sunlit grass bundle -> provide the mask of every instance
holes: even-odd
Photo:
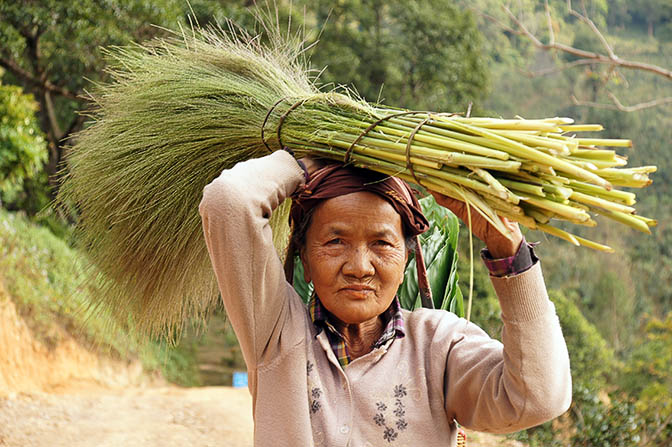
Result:
[[[648,175],[655,167],[625,168],[626,159],[603,146],[629,146],[628,140],[597,140],[576,136],[576,132],[600,130],[598,125],[574,125],[570,119],[510,120],[410,111],[366,103],[346,90],[324,92],[309,78],[300,45],[278,38],[266,46],[232,26],[228,32],[194,30],[183,36],[110,51],[112,82],[94,91],[93,124],[80,134],[68,157],[68,169],[59,196],[60,203],[76,208],[78,215],[78,235],[103,283],[100,305],[115,311],[122,320],[132,314],[135,326],[145,333],[165,333],[180,326],[186,317],[201,316],[216,303],[218,291],[201,231],[198,209],[203,187],[233,164],[287,147],[299,157],[309,155],[342,161],[403,178],[424,187],[465,201],[505,233],[498,216],[506,217],[577,244],[608,251],[608,247],[570,234],[553,226],[555,219],[591,226],[596,224],[592,216],[597,213],[645,232],[656,222],[634,214],[635,194],[616,188],[648,186]],[[286,214],[275,213],[276,226],[286,226]],[[287,232],[277,231],[280,247]],[[244,254],[231,252],[231,263]]]

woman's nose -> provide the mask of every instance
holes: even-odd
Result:
[[[365,246],[352,249],[348,257],[343,266],[343,273],[348,276],[353,276],[357,278],[362,278],[371,276],[376,272],[373,263],[372,254]]]

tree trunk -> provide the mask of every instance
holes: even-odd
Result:
[[[40,91],[34,88],[33,93],[38,100],[40,107],[39,115],[41,128],[46,136],[48,152],[48,159],[44,169],[48,177],[49,185],[49,197],[53,200],[57,195],[60,184],[60,180],[58,173],[62,166],[66,150],[67,140],[75,133],[81,129],[84,119],[83,115],[76,115],[65,131],[62,130],[58,122],[51,94],[48,90]]]
[[[42,91],[33,90],[33,94],[38,100],[40,108],[39,113],[40,126],[46,137],[48,156],[48,160],[44,167],[49,177],[54,172],[56,160],[59,158],[59,151],[58,138],[55,134],[52,126],[49,111],[50,99],[47,99],[47,95],[46,92]]]

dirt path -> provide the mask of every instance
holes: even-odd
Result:
[[[118,447],[221,446],[240,447],[252,445],[252,424],[250,398],[248,390],[218,387],[183,389],[172,387],[159,388],[131,389],[121,391],[97,390],[73,394],[50,394],[12,395],[0,399],[0,446],[15,447]]]
[[[184,389],[175,387],[133,388],[114,390],[84,387],[58,394],[11,394],[0,398],[0,447],[182,447],[186,446],[201,447],[216,446],[243,447],[252,446],[251,398],[247,390],[227,387],[213,387]],[[473,432],[469,437],[468,447],[521,446],[503,438]]]

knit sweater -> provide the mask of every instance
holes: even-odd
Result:
[[[268,156],[243,162],[224,172],[204,189],[200,210],[206,242],[227,313],[238,338],[248,370],[249,387],[253,400],[255,446],[454,446],[456,442],[456,422],[469,429],[499,433],[511,432],[540,424],[565,412],[571,401],[571,383],[568,354],[553,304],[548,299],[539,263],[521,275],[491,279],[502,308],[503,344],[493,339],[475,325],[446,311],[422,309],[403,313],[406,336],[390,341],[353,361],[345,368],[340,366],[324,331],[317,331],[302,300],[285,280],[283,267],[273,245],[269,219],[273,210],[306,181],[302,170],[288,153],[280,150]]]

